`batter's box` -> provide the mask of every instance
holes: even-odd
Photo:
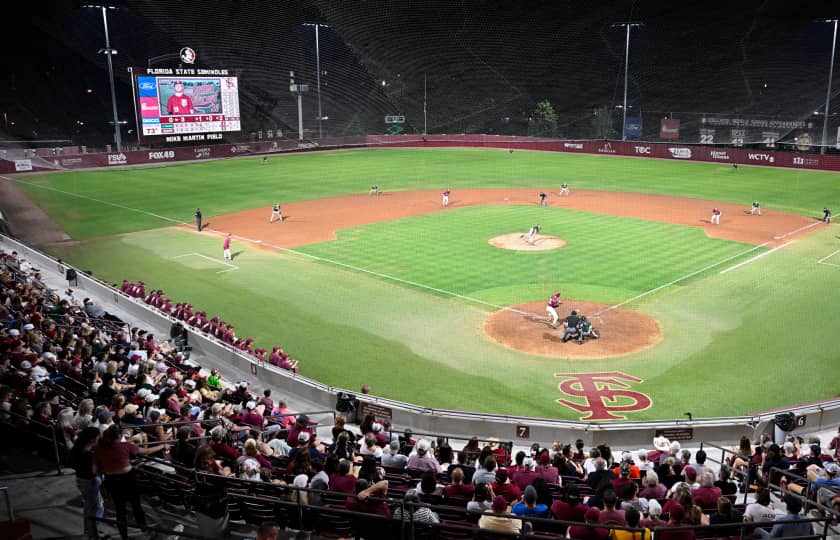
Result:
[[[840,254],[840,249],[839,249],[817,261],[818,264],[822,264],[836,267],[840,267],[840,257],[834,257],[835,255]],[[828,260],[834,258],[831,262]]]
[[[186,266],[198,270],[204,270],[218,268],[221,266],[227,267],[216,272],[218,274],[238,270],[239,267],[224,261],[220,260],[198,253],[193,252],[173,257]]]

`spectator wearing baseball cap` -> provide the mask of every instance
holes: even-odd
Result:
[[[480,528],[497,532],[517,534],[521,533],[522,529],[522,520],[509,517],[511,511],[507,499],[501,495],[497,495],[493,500],[492,505],[492,514],[485,514],[480,517],[478,524]]]
[[[532,485],[534,480],[540,476],[535,470],[536,466],[533,458],[529,456],[523,458],[522,469],[513,471],[511,481],[515,485],[523,492],[528,486]]]
[[[491,486],[494,494],[503,496],[509,504],[517,500],[521,497],[521,491],[519,487],[509,482],[509,474],[507,470],[503,468],[497,468],[495,474],[495,482]]]
[[[591,507],[585,512],[584,517],[585,525],[579,524],[571,525],[568,529],[568,534],[570,538],[578,540],[606,540],[610,535],[609,529],[592,526],[599,523],[600,510],[596,507]]]
[[[442,468],[431,449],[431,443],[426,439],[420,439],[415,445],[414,452],[409,457],[407,464],[408,469],[427,470],[431,470],[436,473],[443,472]]]

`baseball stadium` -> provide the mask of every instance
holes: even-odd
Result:
[[[618,472],[628,450],[665,442],[707,451],[731,470],[745,508],[767,489],[781,513],[792,494],[814,522],[809,538],[833,536],[840,494],[824,498],[804,469],[796,475],[768,456],[813,437],[825,455],[815,476],[829,475],[840,454],[840,400],[836,306],[840,300],[840,240],[831,212],[840,206],[840,88],[833,78],[838,14],[756,2],[727,6],[728,17],[659,3],[615,2],[600,9],[529,3],[348,3],[311,0],[300,4],[185,2],[191,21],[168,19],[166,6],[150,1],[58,6],[48,15],[29,5],[7,6],[33,38],[25,44],[7,38],[9,85],[0,97],[4,113],[0,151],[1,389],[4,435],[21,443],[1,456],[2,475],[24,472],[9,464],[41,458],[25,472],[73,468],[87,400],[104,442],[111,431],[146,457],[133,464],[138,490],[117,482],[130,473],[105,471],[106,513],[89,518],[90,496],[80,487],[85,509],[65,510],[76,534],[32,517],[42,537],[93,537],[98,528],[123,536],[276,538],[305,533],[314,537],[413,538],[485,538],[484,517],[502,513],[495,505],[473,521],[445,497],[418,499],[405,478],[419,479],[425,453],[478,439],[516,479],[515,452],[536,445],[532,462],[563,455],[563,445],[610,445]],[[406,455],[410,465],[397,472],[378,455],[384,476],[336,500],[332,482],[314,487],[314,476],[339,451],[338,417],[365,456],[366,437]],[[204,483],[198,456],[182,462],[169,443],[217,454],[216,475],[236,477],[223,489],[225,500],[238,498],[250,447],[266,446],[262,475],[274,473],[278,492],[247,491],[210,529],[196,498]],[[441,515],[437,525],[393,527],[359,517],[377,497],[408,518],[417,503]],[[572,537],[548,500],[545,513],[504,538]],[[333,513],[305,509],[295,486],[311,499],[323,488]],[[589,480],[583,469],[548,482],[557,501],[563,486]],[[320,468],[295,469],[298,433]],[[753,468],[737,447],[742,434],[765,453]],[[151,526],[124,509],[132,491],[140,492]],[[196,517],[181,523],[158,504],[179,506]],[[455,458],[436,476],[442,490],[452,484]],[[523,483],[523,499],[509,498],[508,515],[530,502]],[[291,453],[268,445],[290,434]],[[464,449],[464,469],[484,466]],[[32,53],[45,59],[39,68],[22,59]],[[233,404],[232,417],[216,411],[216,404]],[[220,456],[220,443],[233,452],[230,463]]]

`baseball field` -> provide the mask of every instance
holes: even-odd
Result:
[[[840,339],[836,313],[840,292],[840,242],[836,226],[821,223],[822,209],[840,202],[840,177],[835,173],[552,153],[478,149],[369,149],[248,158],[145,168],[58,173],[15,177],[15,183],[74,239],[43,249],[109,282],[142,279],[150,287],[235,324],[237,335],[255,338],[257,346],[281,345],[299,361],[304,375],[353,391],[367,383],[373,394],[433,407],[552,418],[600,420],[733,416],[838,396]],[[547,325],[546,299],[557,290],[562,293],[561,317],[576,308],[590,317],[601,339],[561,343],[562,332]],[[537,223],[542,226],[535,245],[555,239],[561,247],[533,251],[519,236]],[[222,234],[233,233],[233,262],[222,260]],[[201,207],[207,228],[199,235],[191,221],[196,208]],[[268,224],[273,203],[280,201],[286,221]],[[708,223],[714,206],[722,210],[721,225]],[[761,201],[762,216],[748,214],[753,200]],[[449,207],[441,206],[441,191],[452,189]],[[548,208],[537,204],[540,191],[548,193]],[[564,181],[571,187],[569,197],[557,196]],[[373,183],[383,194],[367,195]],[[494,240],[512,234],[506,244]]]

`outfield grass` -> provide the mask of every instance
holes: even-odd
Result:
[[[653,348],[619,358],[580,362],[517,353],[487,339],[481,329],[488,307],[309,258],[313,255],[501,305],[541,299],[558,286],[567,296],[613,304],[752,248],[740,243],[707,238],[700,229],[551,208],[515,207],[466,208],[340,231],[338,240],[299,248],[306,254],[272,253],[237,243],[234,271],[209,259],[221,259],[219,238],[160,227],[171,222],[93,199],[189,222],[197,205],[209,216],[271,203],[364,192],[372,182],[388,189],[530,186],[569,180],[571,187],[659,193],[744,203],[757,198],[767,207],[813,215],[840,198],[837,174],[714,165],[542,153],[460,150],[367,150],[272,157],[268,165],[259,165],[259,158],[146,169],[67,173],[21,178],[24,187],[80,244],[49,248],[53,254],[110,281],[136,278],[237,324],[237,334],[254,337],[263,347],[279,343],[301,360],[303,374],[351,390],[368,383],[376,394],[436,407],[575,419],[581,414],[560,405],[556,372],[620,371],[645,380],[632,388],[649,394],[654,407],[628,415],[630,419],[679,418],[688,410],[696,417],[735,415],[797,402],[836,397],[840,338],[832,318],[840,297],[840,268],[815,263],[839,247],[833,226],[721,276],[719,266],[638,300],[631,305],[659,320],[664,339]],[[534,221],[569,242],[563,250],[539,253],[507,252],[487,245],[489,237],[527,228]]]
[[[260,157],[149,168],[65,172],[60,174],[34,175],[19,179],[21,187],[74,238],[81,239],[155,228],[172,224],[159,216],[190,223],[196,206],[208,217],[259,206],[268,206],[277,200],[285,202],[364,192],[375,182],[385,191],[451,186],[455,190],[470,187],[527,187],[568,181],[572,190],[580,188],[651,193],[710,199],[747,205],[757,198],[764,207],[819,217],[824,206],[840,199],[840,184],[835,173],[743,166],[736,171],[725,165],[539,152],[466,149],[437,150],[373,149],[275,156],[263,166]]]

